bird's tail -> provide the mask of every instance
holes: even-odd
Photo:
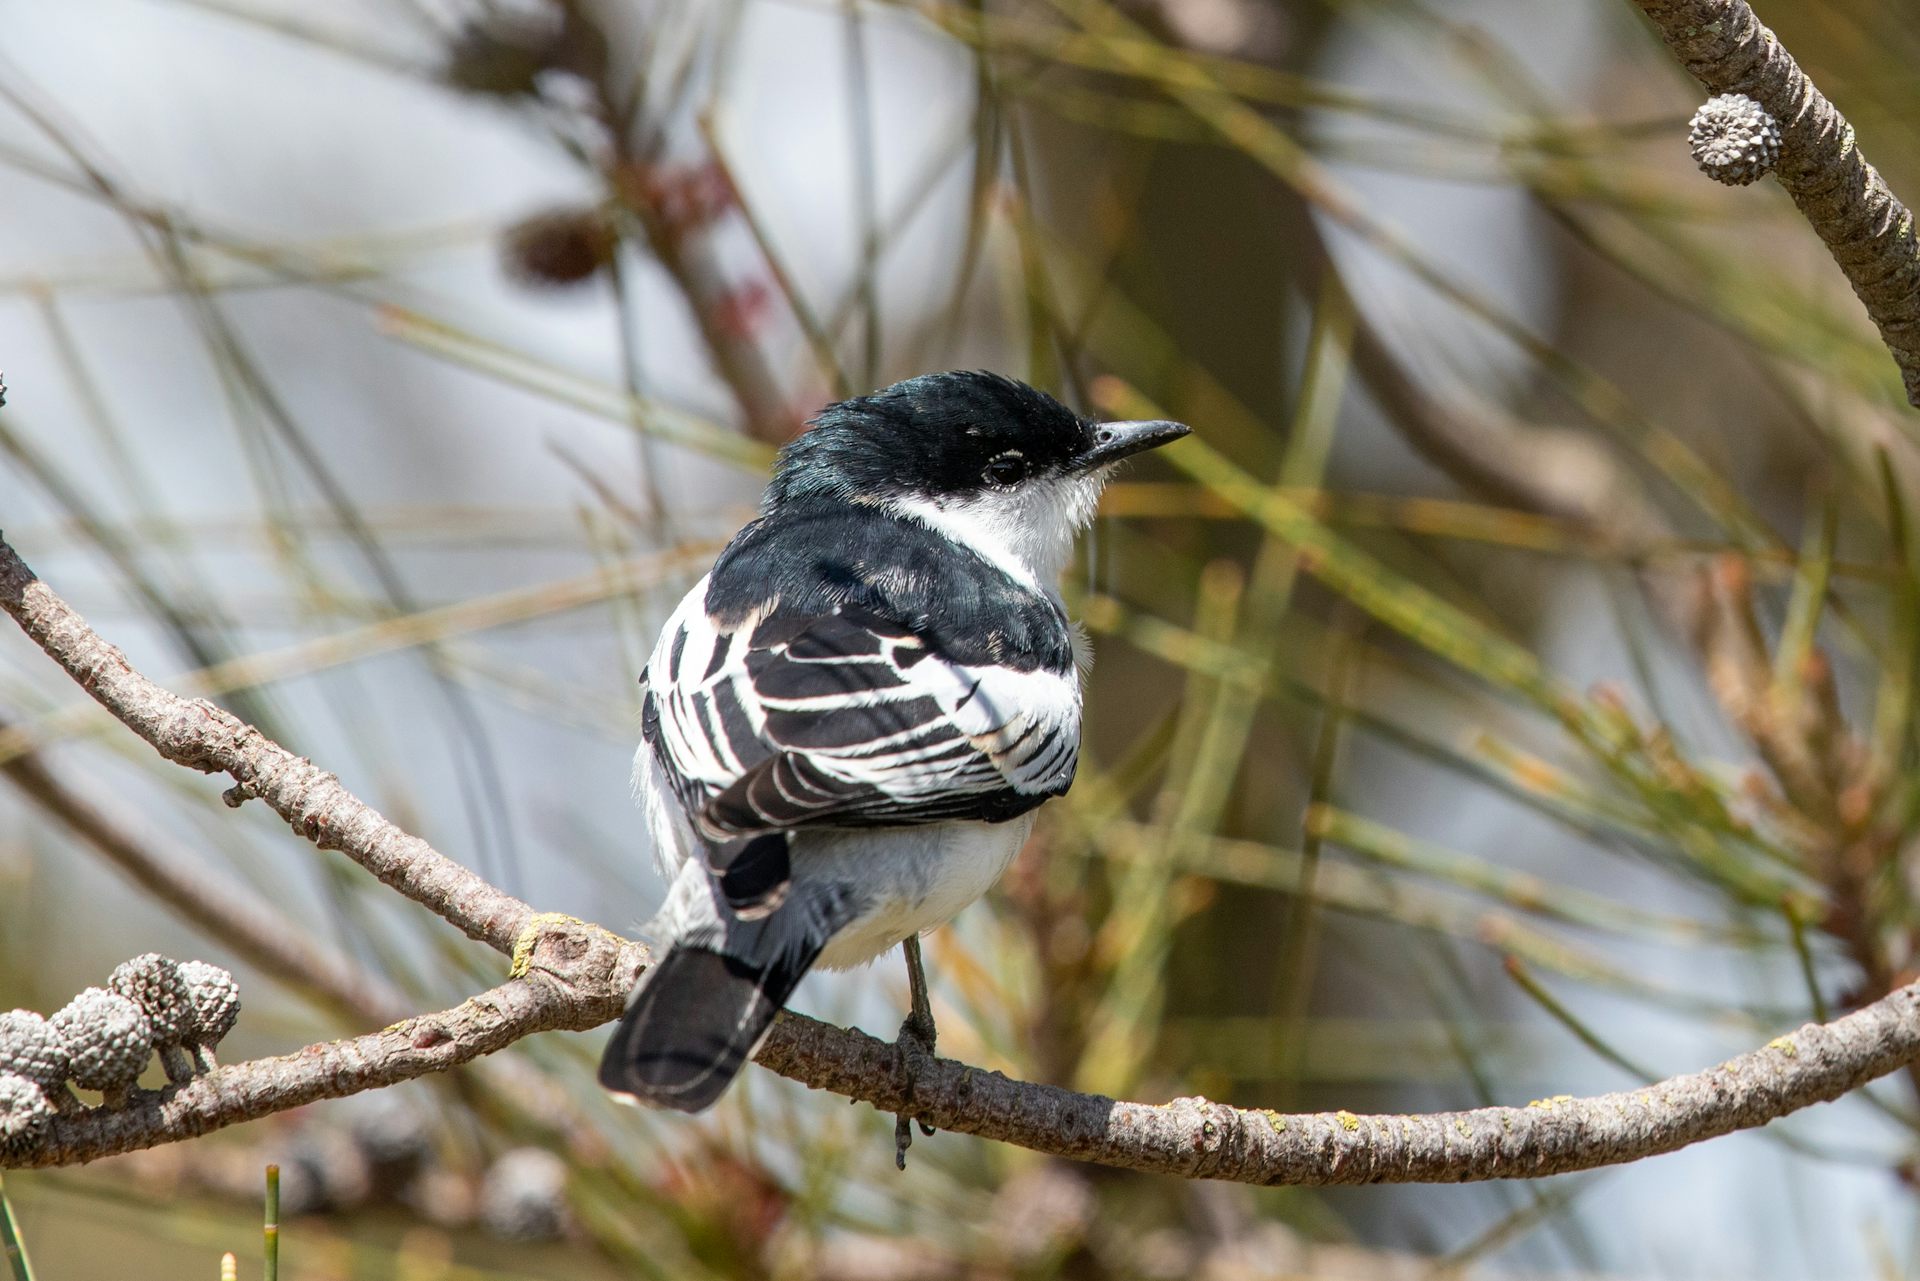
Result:
[[[646,1104],[695,1114],[713,1105],[763,1040],[778,1012],[821,950],[820,945],[774,949],[769,959],[747,958],[688,943],[676,943],[641,981],[604,1053],[599,1072],[601,1086]]]

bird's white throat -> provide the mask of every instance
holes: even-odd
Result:
[[[1072,556],[1075,537],[1090,524],[1111,469],[1099,468],[1091,471],[1039,478],[1005,491],[990,490],[960,498],[903,497],[890,500],[889,506],[983,556],[1015,580],[1051,594]]]

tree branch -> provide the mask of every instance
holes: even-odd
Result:
[[[36,578],[9,545],[0,542],[0,604],[35,642],[104,708],[168,760],[205,773],[227,773],[236,781],[225,797],[234,806],[257,796],[318,848],[341,851],[386,884],[438,914],[471,937],[510,953],[535,911],[401,829],[347,791],[337,778],[267,738],[257,729],[205,699],[183,699],[136,672],[123,653],[100,637],[71,607]]]
[[[128,1104],[55,1116],[47,1140],[23,1156],[0,1156],[0,1166],[26,1168],[68,1165],[187,1139],[324,1099],[340,1098],[457,1067],[537,1032],[559,1030],[585,1031],[616,1018],[645,949],[631,945],[596,954],[565,946],[549,971],[538,958],[531,974],[473,997],[454,1009],[408,1019],[366,1036],[309,1046],[297,1053],[224,1067],[159,1091],[134,1090]],[[577,982],[591,972],[602,981]],[[564,979],[556,970],[575,972]]]
[[[134,825],[76,791],[51,770],[36,751],[0,760],[0,774],[12,781],[29,800],[178,915],[225,943],[260,971],[317,998],[323,1006],[362,1025],[383,1025],[403,1016],[406,1008],[399,993],[386,981],[310,933],[246,884],[207,870],[186,853],[149,834],[137,835]]]
[[[1811,81],[1771,31],[1762,25],[1746,0],[1635,0],[1688,71],[1712,93],[1742,93],[1756,100],[1779,121],[1785,136],[1775,175],[1826,246],[1872,318],[1901,371],[1909,403],[1920,407],[1920,252],[1911,215],[1859,151],[1852,127]]]
[[[1188,1097],[1157,1105],[1118,1101],[1018,1080],[944,1059],[920,1063],[912,1090],[893,1074],[894,1049],[870,1036],[792,1017],[784,1018],[756,1060],[785,1076],[872,1104],[881,1113],[907,1112],[940,1129],[968,1133],[1056,1155],[1127,1169],[1263,1185],[1319,1186],[1382,1183],[1451,1183],[1552,1175],[1627,1163],[1768,1122],[1892,1073],[1920,1054],[1920,984],[1914,984],[1831,1024],[1812,1025],[1701,1073],[1677,1076],[1637,1090],[1576,1099],[1564,1096],[1517,1106],[1412,1115],[1284,1114]]]
[[[1289,1115],[1189,1098],[1158,1105],[1126,1102],[1021,1081],[945,1059],[918,1058],[910,1075],[894,1045],[792,1014],[781,1017],[756,1059],[792,1079],[947,1129],[1120,1168],[1260,1184],[1451,1182],[1555,1174],[1632,1161],[1765,1122],[1841,1095],[1920,1057],[1920,985],[1915,983],[1828,1025],[1813,1025],[1706,1071],[1625,1093],[1414,1116],[1362,1116],[1344,1112]],[[0,606],[110,712],[169,759],[210,772],[231,772],[243,796],[258,795],[316,844],[343,852],[388,884],[516,959],[514,979],[451,1010],[403,1021],[377,1033],[224,1068],[160,1091],[139,1091],[121,1108],[103,1106],[55,1117],[49,1138],[28,1152],[5,1154],[0,1165],[58,1166],[188,1138],[318,1100],[342,1096],[453,1068],[543,1030],[585,1031],[616,1018],[649,953],[594,926],[537,913],[390,824],[325,773],[209,703],[174,696],[135,671],[0,540]]]

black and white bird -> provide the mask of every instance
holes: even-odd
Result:
[[[1031,830],[1034,809],[1072,784],[1080,736],[1082,644],[1055,586],[1116,462],[1188,434],[1178,422],[1089,422],[1029,385],[986,372],[930,373],[829,407],[780,456],[760,510],[670,616],[643,674],[642,731],[633,777],[670,893],[650,927],[662,953],[637,986],[599,1069],[603,1086],[644,1103],[695,1113],[717,1101],[810,967],[849,968],[907,942],[919,1036],[932,1044],[915,940],[983,895],[1003,873]]]

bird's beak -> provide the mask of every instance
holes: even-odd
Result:
[[[1150,449],[1166,444],[1190,434],[1191,429],[1184,424],[1166,420],[1111,422],[1100,424],[1093,430],[1093,445],[1081,454],[1079,463],[1082,468],[1101,467]]]

